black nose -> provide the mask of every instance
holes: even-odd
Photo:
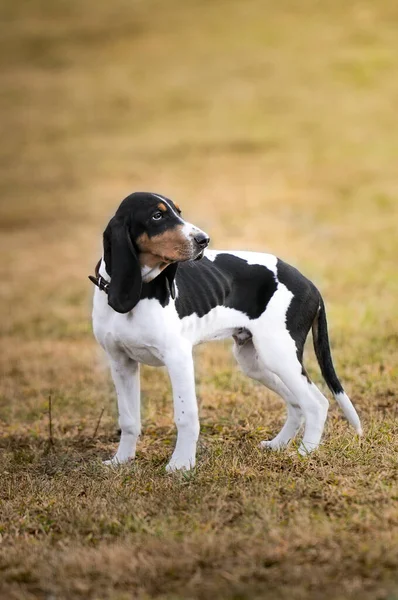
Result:
[[[210,238],[204,233],[199,233],[194,236],[194,239],[198,245],[202,248],[206,248],[208,245],[210,241]]]

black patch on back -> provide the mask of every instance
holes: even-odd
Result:
[[[309,331],[319,308],[320,296],[319,292],[313,283],[304,276],[296,269],[278,258],[277,267],[277,277],[280,282],[286,286],[288,290],[292,292],[293,296],[286,315],[286,325],[288,330],[296,345],[297,351],[297,357],[302,365],[304,346]],[[308,378],[307,374],[303,367],[303,374]]]
[[[219,253],[214,262],[204,257],[201,261],[181,263],[177,271],[176,280],[178,291],[176,302],[176,307],[180,318],[196,313],[201,318],[217,306],[223,306],[243,312],[251,319],[258,319],[264,311],[277,288],[277,283],[273,272],[263,265],[249,265],[245,260],[230,254]]]
[[[199,261],[191,261],[180,263],[176,276],[176,282],[178,293],[176,300],[176,308],[180,318],[196,313],[201,318],[215,307],[221,305],[226,305],[227,300],[231,293],[231,278],[221,270],[211,261],[204,257]]]

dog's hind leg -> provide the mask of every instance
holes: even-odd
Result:
[[[320,413],[321,415],[320,419],[322,431],[317,439],[317,433],[315,433],[315,446],[311,441],[313,434],[311,430],[311,422],[306,423],[303,439],[299,447],[299,453],[304,456],[311,452],[312,450],[316,449],[319,444],[320,438],[322,434],[328,411],[329,406],[329,402],[316,385],[306,376],[308,381],[309,388],[314,402],[319,404],[321,407]]]
[[[254,344],[249,336],[245,339],[242,335],[238,336],[234,336],[235,342],[233,348],[234,355],[243,372],[252,378],[260,382],[268,388],[276,393],[285,400],[287,408],[287,418],[285,423],[280,432],[272,440],[260,442],[261,447],[273,450],[280,450],[286,447],[289,443],[297,434],[303,421],[303,415],[297,400],[295,396],[290,391],[277,375],[270,371],[260,360]]]
[[[287,417],[284,425],[278,434],[273,439],[260,442],[260,447],[271,450],[280,450],[286,447],[290,441],[294,439],[298,432],[304,420],[303,415],[299,406],[297,403],[293,404],[286,400],[288,396],[288,392],[283,384],[280,380],[276,380],[275,389],[268,384],[267,386],[281,396],[285,398],[287,408]],[[267,377],[273,375],[269,370],[267,373]]]
[[[253,340],[260,361],[265,364],[268,369],[282,381],[284,385],[295,398],[304,416],[305,424],[303,439],[299,449],[300,453],[304,455],[316,449],[319,445],[327,415],[329,402],[309,379],[298,357],[294,342],[287,331],[284,335],[272,336],[256,336]]]

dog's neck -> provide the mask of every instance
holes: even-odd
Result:
[[[148,283],[155,279],[164,269],[167,265],[166,263],[162,263],[162,264],[153,268],[151,268],[147,266],[142,267],[141,270],[142,279],[144,283]]]
[[[142,252],[139,256],[139,260],[141,267],[141,273],[142,279],[144,283],[148,283],[157,277],[170,263],[165,261],[158,257],[152,254]]]

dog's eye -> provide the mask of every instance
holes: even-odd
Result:
[[[163,213],[160,211],[156,212],[152,217],[152,219],[156,221],[162,219],[163,217]]]

